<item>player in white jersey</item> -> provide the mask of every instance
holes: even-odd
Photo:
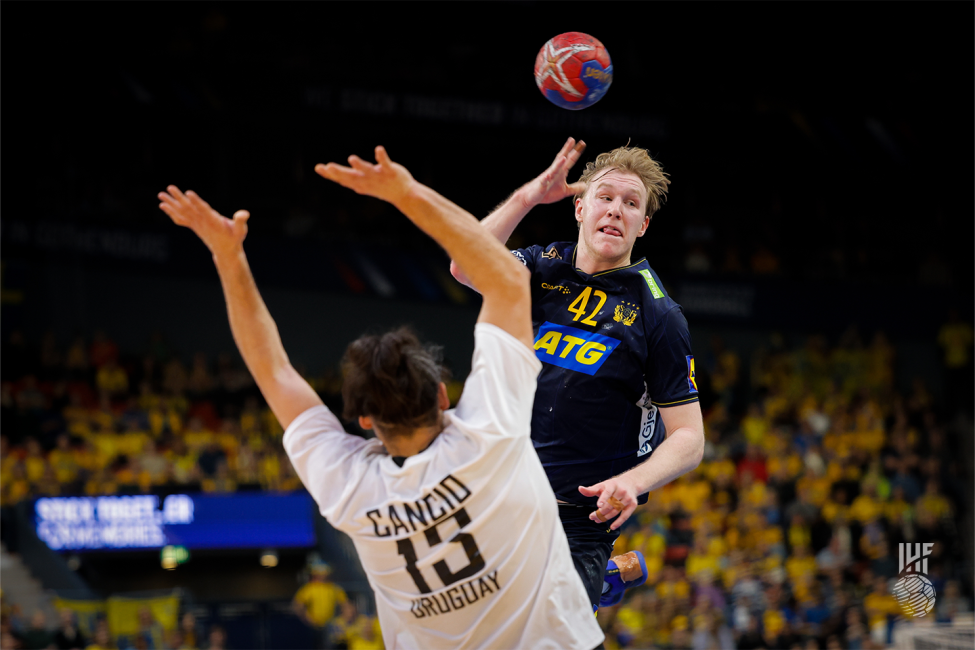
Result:
[[[484,297],[475,332],[475,351],[470,375],[456,409],[451,410],[435,356],[405,330],[361,338],[349,345],[343,362],[345,414],[377,434],[372,441],[349,435],[289,362],[274,323],[255,286],[243,250],[249,214],[243,210],[226,220],[191,191],[184,194],[173,185],[159,195],[162,209],[178,224],[190,227],[211,250],[223,287],[232,331],[241,354],[273,412],[285,428],[284,445],[298,473],[329,522],[352,537],[375,594],[386,648],[595,648],[604,639],[570,555],[551,487],[529,439],[533,397],[540,364],[533,353],[528,277],[521,264],[468,213],[416,181],[378,146],[375,165],[350,156],[350,168],[332,163],[315,167],[319,174],[354,190],[389,201],[447,250]]]

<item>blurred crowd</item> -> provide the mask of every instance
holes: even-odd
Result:
[[[958,520],[971,506],[966,489],[955,414],[971,411],[970,395],[949,392],[935,396],[919,378],[905,392],[895,382],[896,349],[881,331],[865,340],[853,326],[834,340],[816,334],[793,346],[777,333],[745,359],[718,336],[698,347],[698,383],[705,412],[707,443],[704,460],[696,470],[653,494],[625,528],[615,551],[641,550],[647,558],[648,585],[630,591],[621,604],[598,612],[611,648],[879,648],[888,643],[901,614],[890,589],[898,573],[898,543],[934,543],[928,574],[937,591],[936,620],[949,621],[972,607]],[[302,487],[280,445],[282,431],[239,360],[228,354],[212,360],[198,352],[187,365],[155,334],[141,357],[124,356],[104,331],[77,337],[63,348],[50,332],[32,345],[20,332],[11,332],[3,350],[0,497],[4,506],[38,495],[137,493],[164,491],[296,490]],[[971,370],[972,327],[953,316],[939,335],[948,380]],[[335,372],[309,380],[331,408],[341,410],[341,377]],[[331,634],[343,624],[357,629],[360,616],[333,594],[327,617]],[[378,632],[369,627],[359,646],[375,645]],[[450,392],[455,401],[462,385],[454,382]]]
[[[139,607],[127,633],[112,629],[110,619],[103,611],[78,613],[68,601],[57,601],[58,622],[52,626],[41,609],[26,615],[18,604],[10,604],[0,593],[0,646],[6,650],[46,650],[223,650],[228,647],[228,628],[217,621],[204,626],[190,609],[186,609],[167,626],[156,617],[149,605]],[[313,631],[314,647],[332,650],[383,650],[381,629],[377,617],[361,612],[355,600],[348,597],[342,587],[331,581],[329,566],[319,561],[310,565],[310,580],[295,593],[293,608],[298,617]]]
[[[287,492],[303,488],[281,445],[282,429],[237,355],[220,354],[212,364],[205,353],[196,352],[188,365],[167,346],[162,336],[154,334],[143,356],[122,356],[116,343],[101,330],[89,337],[78,336],[63,348],[49,331],[33,346],[20,331],[13,331],[4,345],[0,404],[0,506],[10,506],[27,497],[188,492],[221,493],[248,490]],[[332,410],[341,413],[341,377],[334,368],[321,375],[305,377]],[[463,383],[451,379],[447,387],[453,403],[459,396]]]
[[[649,496],[650,500],[626,526],[614,552],[643,551],[650,576],[646,586],[631,590],[618,606],[598,612],[610,648],[741,648],[837,648],[862,649],[886,647],[903,616],[891,590],[898,572],[898,544],[908,542],[934,543],[928,571],[937,595],[933,617],[945,622],[973,609],[959,526],[961,515],[972,507],[963,478],[967,470],[957,455],[959,434],[946,419],[956,412],[939,403],[919,378],[906,393],[894,388],[896,350],[880,331],[865,344],[854,327],[832,344],[823,336],[810,336],[802,346],[788,347],[778,335],[746,360],[716,337],[698,363],[707,441],[704,461],[695,471]]]
[[[0,502],[4,507],[33,496],[130,494],[175,491],[230,492],[241,490],[293,491],[302,487],[280,445],[281,427],[261,398],[247,370],[232,355],[221,355],[212,366],[204,353],[196,354],[188,366],[168,350],[161,337],[155,337],[142,358],[121,358],[117,344],[100,331],[87,340],[81,335],[62,348],[50,333],[33,347],[15,330],[5,345],[0,399],[2,436],[0,440]]]
[[[172,629],[166,629],[154,615],[150,607],[139,608],[132,634],[112,634],[108,619],[103,615],[85,617],[68,607],[59,608],[57,625],[50,625],[42,611],[38,610],[26,618],[17,605],[11,605],[4,601],[0,613],[0,647],[12,650],[73,650],[226,650],[227,632],[220,624],[202,625],[192,611],[184,611]]]

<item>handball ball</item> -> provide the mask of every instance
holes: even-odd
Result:
[[[550,39],[541,49],[536,58],[534,73],[537,86],[547,99],[558,106],[571,110],[579,110],[589,107],[601,99],[611,85],[613,69],[608,52],[600,41],[586,34],[578,32],[567,32]]]

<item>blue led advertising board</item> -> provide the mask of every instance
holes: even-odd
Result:
[[[157,549],[167,545],[179,545],[192,549],[312,547],[315,543],[312,500],[306,492],[287,494],[233,494],[229,495],[173,494],[163,497],[151,495],[40,498],[34,504],[34,520],[38,537],[54,550],[67,551]]]

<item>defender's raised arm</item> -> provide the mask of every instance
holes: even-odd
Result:
[[[243,243],[248,231],[247,223],[250,215],[246,210],[238,210],[231,219],[224,218],[193,191],[181,192],[177,186],[169,185],[166,192],[159,192],[160,207],[176,224],[190,228],[208,247],[214,259],[224,293],[233,337],[248,368],[282,427],[287,427],[293,419],[322,400],[292,366],[284,349],[276,326],[258,291],[243,250]]]
[[[526,270],[497,239],[482,227],[475,217],[433,190],[416,181],[403,166],[392,161],[382,146],[375,149],[377,163],[373,164],[354,156],[349,157],[349,167],[333,163],[316,165],[315,169],[321,176],[362,194],[382,199],[394,205],[422,230],[440,244],[463,269],[473,285],[484,297],[479,321],[493,324],[510,333],[527,346],[532,348],[533,338],[530,316],[530,297]]]

